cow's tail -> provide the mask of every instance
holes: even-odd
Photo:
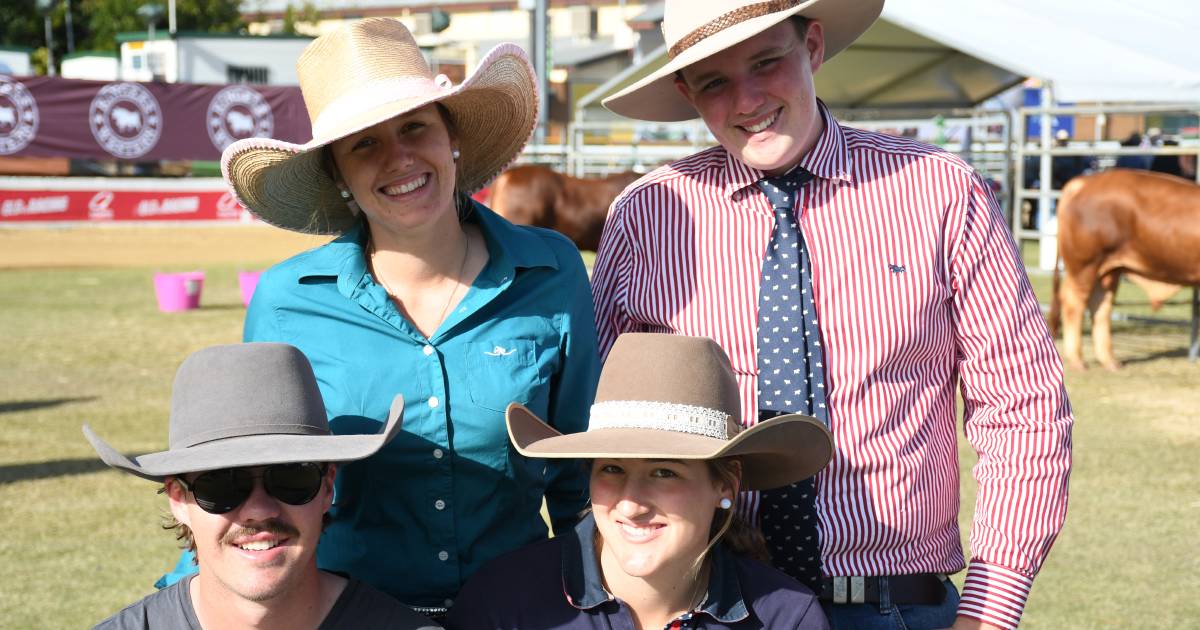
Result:
[[[1048,327],[1053,338],[1057,338],[1059,331],[1061,315],[1061,302],[1059,294],[1060,288],[1060,277],[1059,264],[1061,261],[1061,252],[1056,257],[1055,266],[1053,271],[1052,292],[1047,320]]]
[[[1047,321],[1052,337],[1058,338],[1061,320],[1061,300],[1060,296],[1061,276],[1060,268],[1062,260],[1062,254],[1061,239],[1059,239],[1053,272],[1052,291]],[[1081,187],[1081,179],[1075,178],[1067,183],[1063,190],[1056,208],[1058,234],[1061,235],[1065,231],[1064,219],[1068,219],[1065,223],[1070,224],[1069,216],[1072,211],[1073,200],[1076,194]]]

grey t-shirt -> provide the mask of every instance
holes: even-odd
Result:
[[[351,578],[342,593],[320,626],[318,630],[334,630],[368,628],[392,628],[406,630],[441,630],[439,626],[373,587]],[[193,575],[144,598],[96,625],[94,630],[154,630],[159,629],[202,630],[191,601],[189,587]]]

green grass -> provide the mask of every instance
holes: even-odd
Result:
[[[197,265],[208,272],[201,310],[163,315],[154,306],[149,267],[0,270],[0,454],[0,628],[85,627],[151,591],[151,583],[175,561],[174,537],[157,527],[166,506],[153,484],[103,468],[79,431],[85,421],[121,450],[137,454],[165,446],[170,384],[177,365],[188,353],[205,346],[239,341],[242,311],[234,272],[248,265]],[[1151,332],[1125,324],[1116,328],[1118,355],[1128,367],[1117,375],[1100,370],[1068,374],[1068,386],[1077,416],[1071,502],[1067,523],[1033,591],[1023,626],[1030,628],[1170,628],[1191,626],[1200,615],[1200,547],[1196,523],[1200,513],[1200,470],[1195,461],[1200,442],[1200,366],[1186,363],[1184,329]],[[968,473],[975,455],[963,445],[964,533],[969,526],[974,485]],[[1035,289],[1046,298],[1050,277],[1034,276]],[[1173,317],[1183,317],[1187,309],[1173,306]],[[1123,297],[1136,303],[1140,295],[1130,290]]]

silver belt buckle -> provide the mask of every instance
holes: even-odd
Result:
[[[849,577],[850,583],[850,602],[857,604],[865,603],[865,578],[861,576]]]
[[[833,595],[832,600],[834,604],[844,604],[848,602],[847,593],[847,584],[848,578],[841,576],[835,576],[832,578],[833,584]]]
[[[844,604],[851,603],[858,604],[865,603],[866,599],[865,577],[859,576],[836,576],[832,577],[833,589],[832,602],[835,604]]]

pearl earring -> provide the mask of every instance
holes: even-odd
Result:
[[[457,149],[453,149],[452,152],[452,159],[457,161],[460,157],[460,151]]]
[[[732,500],[726,497],[721,499],[719,503],[719,508],[729,510],[732,506]]]
[[[339,191],[341,197],[345,200],[351,199],[351,192],[343,188],[340,188]]]

